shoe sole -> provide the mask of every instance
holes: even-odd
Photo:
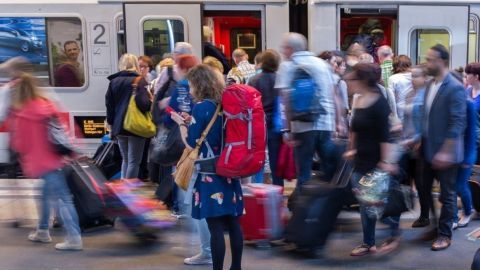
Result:
[[[190,263],[184,262],[185,265],[212,265],[213,263],[214,262],[199,263]]]
[[[80,251],[84,249],[82,248],[68,248],[62,249],[64,248],[59,248],[55,247],[56,250],[63,251]]]
[[[53,241],[51,240],[47,240],[33,239],[29,239],[31,238],[27,239],[32,242],[39,243],[50,243]]]

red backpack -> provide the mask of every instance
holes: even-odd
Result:
[[[222,104],[224,117],[225,121],[224,125],[225,129],[225,144],[218,161],[216,171],[218,175],[231,178],[236,177],[245,177],[257,173],[263,168],[265,160],[266,140],[266,121],[261,99],[261,93],[254,88],[246,85],[234,84],[227,87],[224,92],[222,98]]]

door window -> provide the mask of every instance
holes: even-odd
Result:
[[[416,29],[411,32],[410,43],[410,57],[415,65],[416,64],[424,63],[426,58],[427,51],[436,44],[440,44],[444,46],[448,49],[450,48],[450,41],[451,37],[449,32],[444,29]]]
[[[163,54],[167,53],[171,53],[174,49],[175,43],[184,41],[184,24],[181,20],[165,19],[151,19],[144,21],[143,25],[144,45],[144,54],[153,57],[158,57],[162,58]]]
[[[468,63],[476,62],[478,59],[478,28],[479,20],[478,16],[474,14],[470,14],[469,23],[469,33],[468,54]]]

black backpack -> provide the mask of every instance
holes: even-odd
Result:
[[[167,70],[168,78],[167,82],[164,83],[155,95],[154,98],[152,105],[152,118],[154,123],[158,126],[162,124],[163,123],[162,118],[164,111],[165,110],[161,110],[158,106],[158,102],[165,98],[170,96],[177,83],[174,78],[173,73],[173,67],[168,67]]]

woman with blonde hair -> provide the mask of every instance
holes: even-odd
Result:
[[[106,95],[106,107],[107,121],[111,128],[111,137],[117,137],[122,159],[121,179],[137,178],[139,174],[139,167],[141,162],[146,138],[135,135],[127,131],[123,128],[123,124],[128,107],[130,99],[133,93],[133,88],[132,84],[137,77],[141,76],[139,72],[139,64],[136,56],[131,54],[123,54],[119,61],[119,72],[113,74],[108,77],[110,81]],[[150,110],[151,104],[151,97],[147,89],[148,84],[143,77],[138,81],[135,96],[135,102],[138,108],[141,112],[146,113]]]
[[[214,157],[220,155],[222,147],[222,116],[215,116],[217,106],[220,104],[225,84],[221,78],[222,75],[203,63],[191,69],[186,77],[190,85],[190,92],[197,102],[193,107],[192,115],[172,113],[172,118],[180,127],[182,138],[187,148],[194,148],[198,140],[213,117],[217,117],[210,131],[200,148],[199,170],[197,176],[193,181],[192,217],[196,219],[206,219],[211,236],[211,250],[214,270],[219,270],[223,269],[225,250],[224,227],[229,231],[232,259],[231,270],[240,270],[243,247],[243,238],[238,218],[243,214],[243,207],[242,192],[239,179],[227,179],[218,175],[212,170],[212,166],[202,166],[209,162],[214,162]]]
[[[68,163],[64,156],[56,151],[49,139],[47,125],[49,119],[55,118],[60,119],[58,110],[53,102],[47,99],[37,86],[36,79],[28,73],[22,73],[12,81],[12,112],[8,121],[11,134],[11,148],[18,153],[23,172],[27,177],[44,179],[40,206],[40,218],[37,230],[29,235],[28,239],[35,242],[48,243],[52,241],[48,230],[50,213],[50,201],[57,201],[59,205],[61,218],[67,231],[67,235],[65,241],[56,245],[55,248],[59,250],[79,250],[83,248],[79,225],[78,216],[73,203],[72,197],[65,178],[64,168]]]

